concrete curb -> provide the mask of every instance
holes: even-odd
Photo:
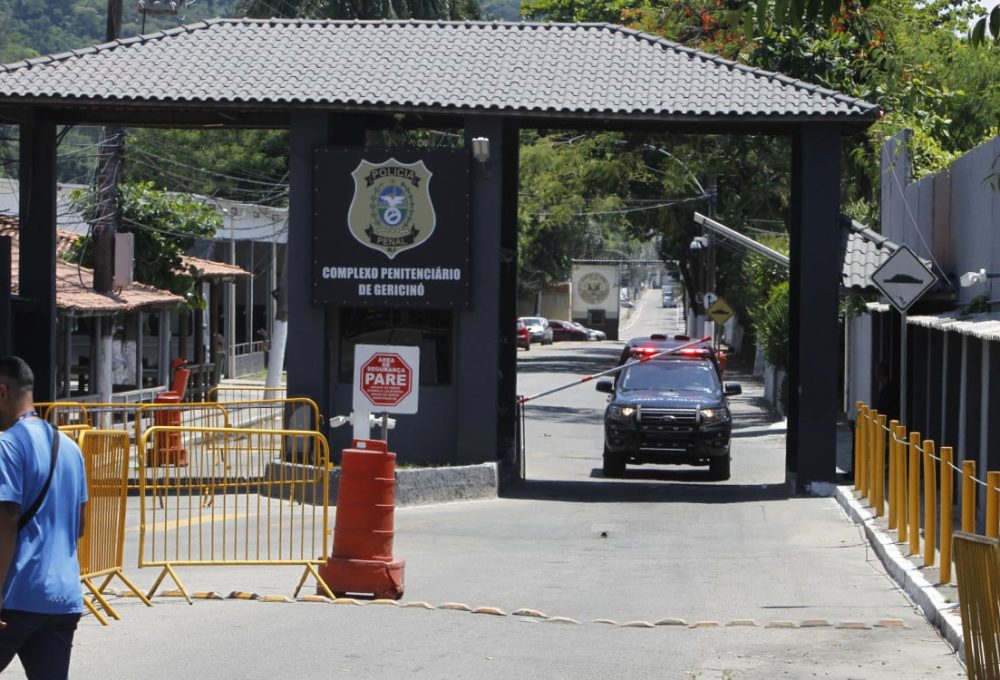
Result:
[[[955,651],[963,664],[965,655],[961,621],[951,613],[954,609],[924,576],[916,565],[903,555],[892,538],[876,526],[874,513],[871,508],[865,507],[854,497],[853,487],[847,486],[838,486],[834,495],[851,520],[864,528],[867,540],[890,576],[917,606],[925,617],[939,632]]]
[[[426,468],[404,468],[396,470],[396,506],[402,507],[471,500],[498,498],[498,471],[496,462],[476,465]],[[272,462],[267,465],[263,479],[301,479],[304,472],[311,474],[314,467],[282,462]],[[329,471],[329,484],[330,504],[335,505],[338,494],[340,471],[339,467]],[[307,503],[321,503],[319,484],[307,487],[303,500]],[[263,485],[262,492],[266,494],[267,485]]]

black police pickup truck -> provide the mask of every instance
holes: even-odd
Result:
[[[611,395],[605,414],[605,434],[603,472],[606,477],[622,477],[627,463],[708,465],[713,479],[724,480],[730,478],[730,440],[732,423],[727,396],[742,394],[741,385],[734,383],[723,383],[719,357],[709,345],[696,345],[650,359],[656,353],[691,343],[682,335],[668,340],[664,335],[630,340],[622,356],[622,363],[629,362],[614,380],[598,381],[596,389]]]

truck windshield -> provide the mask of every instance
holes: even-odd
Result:
[[[644,390],[642,391],[672,390],[711,393],[719,390],[718,375],[709,361],[671,360],[653,360],[629,367],[622,376],[619,387],[623,391]]]

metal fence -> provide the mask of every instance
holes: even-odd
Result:
[[[84,461],[89,499],[87,503],[84,518],[84,532],[78,544],[81,581],[95,601],[85,600],[86,606],[103,625],[108,621],[93,602],[98,603],[103,610],[116,620],[121,618],[104,596],[105,590],[116,576],[147,605],[151,606],[149,600],[123,573],[123,556],[127,494],[126,489],[130,447],[128,434],[124,431],[81,430],[80,446]],[[103,577],[102,581],[95,585],[95,580]]]
[[[954,538],[958,585],[964,634],[964,644],[968,677],[974,680],[995,680],[1000,677],[1000,587],[1000,540],[957,531]]]
[[[168,575],[190,602],[189,597],[174,568],[198,565],[298,565],[305,568],[295,592],[296,596],[310,575],[329,597],[333,597],[315,569],[328,555],[329,523],[329,453],[326,439],[318,432],[278,429],[153,426],[144,432],[140,441],[141,458],[139,567],[161,567],[161,572],[147,595],[152,596]],[[156,441],[166,442],[166,449],[156,449]],[[303,503],[308,496],[320,502]]]

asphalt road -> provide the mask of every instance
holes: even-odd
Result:
[[[605,480],[601,474],[601,418],[605,397],[586,385],[541,399],[528,410],[528,481],[504,499],[398,509],[396,516],[396,556],[407,560],[405,607],[371,604],[278,603],[234,600],[185,602],[160,596],[150,610],[131,597],[114,600],[123,618],[103,628],[89,616],[80,624],[73,664],[75,678],[295,678],[315,675],[364,678],[853,678],[876,679],[965,677],[956,657],[888,577],[833,499],[789,497],[784,484],[784,436],[766,431],[772,418],[760,404],[760,385],[736,373],[729,378],[744,380],[745,394],[733,403],[741,436],[734,438],[732,479],[713,483],[699,468],[630,467],[624,480]],[[527,394],[612,365],[621,345],[610,343],[564,343],[520,353],[519,391]],[[178,568],[188,590],[290,595],[302,571],[293,567]],[[658,308],[658,291],[651,291],[628,334],[671,329],[671,311]],[[139,585],[150,586],[156,571],[134,569],[137,533],[131,530],[126,545],[126,571]],[[492,614],[443,609],[445,603],[496,608]],[[526,608],[543,613],[545,618],[513,614]],[[4,677],[23,677],[17,667]]]

